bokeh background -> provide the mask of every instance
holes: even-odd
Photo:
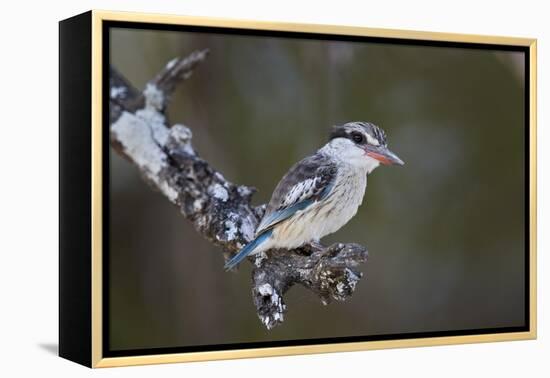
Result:
[[[524,326],[525,177],[524,56],[519,52],[358,42],[349,42],[111,28],[111,63],[140,89],[171,59],[207,47],[212,54],[176,92],[169,109],[171,121],[192,127],[194,148],[229,180],[258,188],[255,204],[267,202],[275,185],[292,164],[325,144],[330,126],[352,120],[371,121],[386,130],[390,147],[407,163],[404,167],[381,167],[370,175],[365,199],[356,217],[338,232],[324,239],[325,243],[340,241],[361,243],[369,248],[370,260],[363,268],[364,275],[350,301],[322,306],[316,297],[296,286],[286,295],[288,310],[284,324],[268,332],[258,320],[251,299],[249,263],[242,264],[238,273],[224,273],[222,251],[201,238],[173,206],[144,182],[136,168],[111,151],[109,282],[110,349],[117,350],[370,335]]]

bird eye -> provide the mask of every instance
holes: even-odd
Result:
[[[352,135],[352,139],[355,143],[360,144],[364,142],[364,136],[362,134],[358,133],[353,133]]]

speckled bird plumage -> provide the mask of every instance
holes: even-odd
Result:
[[[318,242],[323,237],[336,231],[346,224],[356,213],[363,200],[367,184],[367,177],[381,162],[385,164],[404,164],[397,156],[387,149],[386,135],[384,131],[372,123],[364,122],[350,122],[332,129],[329,142],[317,151],[294,165],[281,180],[276,187],[263,217],[256,230],[255,239],[247,245],[225,265],[226,270],[234,267],[248,255],[262,252],[275,248],[297,248],[309,242]]]

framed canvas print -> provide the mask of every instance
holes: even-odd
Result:
[[[525,339],[536,338],[536,159],[536,43],[534,39],[450,34],[323,25],[274,23],[160,15],[92,11],[60,22],[60,356],[90,367],[98,367]]]

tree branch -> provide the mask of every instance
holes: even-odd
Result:
[[[140,92],[114,68],[110,68],[110,135],[112,148],[138,167],[145,179],[179,209],[182,215],[192,223],[197,231],[214,244],[222,247],[226,260],[254,238],[255,229],[265,210],[265,205],[254,207],[251,203],[254,187],[233,184],[195,153],[191,143],[192,134],[190,129],[182,124],[168,125],[166,110],[171,96],[177,85],[189,77],[197,65],[206,59],[209,50],[196,51],[184,58],[172,59]],[[283,321],[286,308],[282,297],[294,284],[301,284],[318,296],[323,304],[328,304],[332,299],[343,301],[351,296],[362,273],[357,270],[358,265],[366,261],[368,254],[366,248],[357,244],[335,244],[321,250],[309,245],[293,250],[275,250],[249,259],[254,265],[252,276],[252,294],[259,318],[269,330]]]

